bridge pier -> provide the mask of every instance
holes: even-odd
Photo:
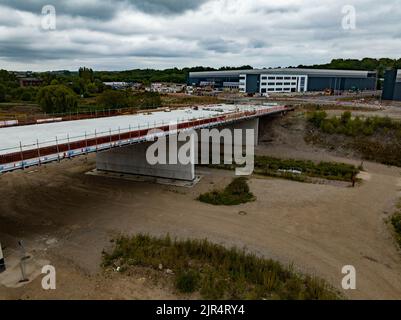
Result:
[[[259,127],[259,118],[245,120],[215,128],[220,133],[222,137],[203,141],[201,130],[194,131],[189,133],[186,141],[177,141],[177,135],[173,135],[166,137],[160,137],[157,142],[152,141],[116,148],[101,152],[97,154],[96,162],[97,170],[101,172],[109,172],[153,177],[177,180],[192,181],[196,180],[195,169],[195,164],[199,163],[206,164],[212,163],[212,159],[211,154],[214,150],[218,150],[217,158],[221,164],[229,150],[232,157],[235,146],[244,146],[247,140],[247,130],[253,130],[254,145],[258,145]],[[157,144],[157,152],[152,151],[150,154],[155,154],[159,161],[153,164],[148,158],[149,154],[148,149]],[[182,153],[182,149],[187,150],[189,154],[187,163],[182,163],[182,158],[178,159],[179,153]],[[235,140],[234,130],[242,129],[242,140]],[[222,139],[225,136],[224,131],[230,136],[230,140]]]
[[[165,137],[166,143],[159,144],[164,147],[158,149],[159,157],[162,152],[166,157],[166,163],[150,164],[147,158],[147,150],[154,142],[148,142],[126,146],[120,148],[116,148],[101,152],[97,154],[96,161],[97,170],[128,174],[147,176],[177,180],[194,181],[195,179],[195,162],[194,160],[187,164],[183,164],[178,161],[173,164],[169,164],[170,154],[177,155],[175,150],[180,150],[181,147],[189,142],[177,142],[177,148],[173,147],[171,151],[170,138],[171,137]],[[195,151],[194,144],[194,139],[191,139],[189,143],[192,143],[191,149],[191,153]],[[174,134],[171,138],[176,140],[176,136]]]

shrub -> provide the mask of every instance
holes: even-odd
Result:
[[[324,111],[316,111],[308,114],[308,121],[316,128],[321,130],[326,133],[331,134],[335,133],[350,136],[369,136],[380,130],[401,130],[401,122],[393,120],[388,117],[369,117],[362,121],[359,117],[352,118],[352,114],[348,111],[343,113],[340,118],[334,117],[329,119]]]
[[[72,90],[67,87],[63,85],[50,85],[40,89],[37,95],[37,100],[43,111],[47,113],[65,113],[73,110],[77,108],[78,101],[76,94]]]
[[[30,101],[32,100],[32,96],[31,96],[30,92],[25,91],[25,92],[22,93],[21,98],[22,101]]]
[[[105,108],[110,109],[119,109],[124,108],[128,106],[128,102],[127,97],[124,91],[110,90],[105,90],[103,93],[98,96],[97,101],[99,105]]]
[[[314,126],[320,128],[322,123],[327,117],[327,113],[324,111],[316,111],[314,112],[309,114],[308,119]]]
[[[398,243],[400,246],[401,248],[401,212],[394,214],[391,219],[391,223],[393,227],[396,234],[396,239]]]
[[[239,178],[235,178],[224,190],[220,191],[215,190],[201,195],[198,198],[199,201],[215,205],[237,205],[249,202],[255,199],[253,195],[250,191],[246,178],[241,177]]]
[[[198,287],[199,278],[200,278],[199,272],[192,270],[184,271],[186,270],[181,270],[177,275],[175,281],[175,285],[176,289],[183,293],[191,293],[196,291]]]

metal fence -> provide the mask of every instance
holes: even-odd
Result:
[[[77,156],[146,141],[154,138],[171,134],[171,125],[162,121],[124,128],[110,129],[106,132],[86,133],[80,136],[71,136],[67,133],[67,138],[60,139],[56,136],[53,140],[43,141],[37,141],[33,144],[20,144],[12,148],[0,149],[0,173],[14,170],[21,169],[54,161],[59,161]],[[285,106],[272,107],[251,111],[234,112],[225,114],[220,116],[213,116],[183,120],[177,120],[177,126],[173,128],[175,133],[186,130],[208,128],[234,122],[271,114],[282,113],[290,110]],[[159,133],[153,133],[156,129]]]

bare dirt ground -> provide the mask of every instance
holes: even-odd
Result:
[[[232,172],[201,168],[202,179],[198,185],[190,189],[86,175],[85,173],[94,168],[94,156],[64,162],[0,176],[0,234],[6,258],[17,254],[16,241],[23,239],[28,251],[34,258],[48,261],[57,269],[57,291],[44,291],[41,287],[41,275],[21,288],[10,288],[0,285],[0,299],[165,299],[194,298],[180,296],[167,284],[157,284],[148,275],[139,273],[128,276],[117,273],[103,273],[100,266],[102,249],[111,247],[110,239],[117,234],[142,232],[157,235],[169,234],[182,238],[204,238],[229,246],[235,245],[287,264],[292,262],[298,270],[323,277],[340,290],[342,277],[341,270],[344,265],[354,265],[357,272],[357,290],[343,292],[350,299],[401,299],[401,256],[385,221],[393,211],[395,202],[401,195],[401,169],[365,162],[365,181],[357,189],[331,185],[307,184],[284,180],[253,177],[250,181],[251,191],[258,197],[255,202],[233,207],[211,206],[194,200],[199,194],[216,187],[222,187],[231,181]],[[359,164],[359,159],[350,159],[306,145],[303,140],[302,125],[295,114],[270,127],[258,149],[258,154],[321,160],[334,160]],[[247,215],[240,215],[239,211],[245,211]]]

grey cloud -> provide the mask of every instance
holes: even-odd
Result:
[[[130,3],[140,10],[147,13],[156,14],[179,14],[189,10],[193,10],[199,8],[201,5],[210,0],[129,0]]]
[[[241,47],[241,45],[235,41],[231,40],[225,40],[221,38],[209,38],[207,39],[203,39],[199,41],[198,42],[199,46],[204,49],[208,51],[213,51],[219,53],[225,53],[232,52],[232,53],[240,51]]]
[[[0,4],[19,10],[30,12],[36,14],[41,14],[43,7],[47,5],[53,5],[56,9],[57,14],[62,15],[66,15],[87,17],[95,19],[111,19],[117,10],[115,1],[108,0],[90,1],[84,0],[77,2],[73,2],[65,0],[54,1],[44,0],[33,0],[29,1],[21,0],[0,0]]]
[[[0,0],[0,27],[0,67],[7,68],[11,66],[28,69],[38,68],[45,70],[59,66],[63,69],[78,65],[83,61],[88,61],[93,65],[101,66],[104,70],[129,68],[133,65],[158,68],[177,66],[206,65],[214,66],[251,64],[256,67],[283,66],[327,62],[336,57],[353,58],[368,56],[376,57],[385,56],[398,57],[401,42],[399,18],[401,14],[401,0],[389,0],[380,4],[373,0],[352,0],[357,10],[357,29],[349,31],[341,28],[342,6],[350,0],[304,0],[301,5],[299,1],[233,0],[58,0]],[[58,12],[57,29],[50,33],[41,30],[39,17],[43,5],[53,4]],[[37,14],[19,14],[16,9]],[[190,14],[182,14],[191,10]]]
[[[4,5],[8,7],[37,14],[41,14],[42,8],[46,5],[54,5],[58,14],[85,17],[102,20],[108,20],[114,17],[121,7],[130,7],[149,14],[160,15],[171,14],[169,15],[181,14],[189,10],[196,9],[209,0],[102,0],[92,1],[88,0],[76,1],[61,0],[57,1],[41,0],[0,0],[0,5]]]

